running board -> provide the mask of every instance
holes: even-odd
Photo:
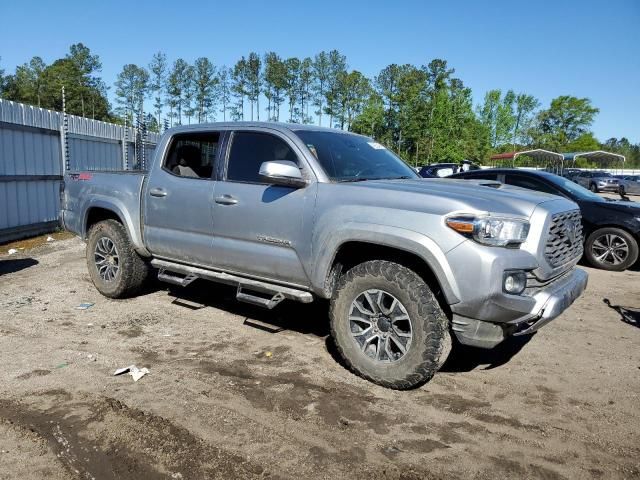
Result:
[[[294,300],[303,303],[309,303],[313,301],[313,295],[306,291],[239,276],[223,272],[209,270],[158,259],[153,259],[150,264],[159,270],[158,279],[176,285],[185,286],[199,278],[221,283],[236,285],[238,289],[236,295],[237,300],[268,308],[273,308],[284,299]],[[267,296],[254,295],[255,293],[261,293]]]
[[[167,272],[163,267],[159,271],[157,278],[161,281],[184,287],[188,285],[198,278],[195,275],[191,274],[184,276],[175,275],[171,272]]]
[[[280,291],[271,296],[271,298],[261,296],[254,293],[247,292],[243,290],[243,286],[239,284],[237,289],[236,298],[239,301],[263,307],[268,309],[272,309],[285,299],[284,295]]]

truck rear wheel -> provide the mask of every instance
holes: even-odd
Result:
[[[388,388],[399,389],[413,388],[429,381],[441,365],[440,359],[448,339],[448,321],[432,292],[422,278],[406,267],[389,261],[376,260],[362,263],[352,268],[341,277],[335,290],[330,307],[331,333],[338,351],[349,368],[355,373],[373,382]]]
[[[124,226],[116,220],[109,219],[97,223],[91,227],[88,237],[86,255],[88,270],[93,283],[99,292],[106,297],[115,298],[122,298],[129,297],[137,293],[146,280],[149,269],[148,264],[137,254],[130,241]]]

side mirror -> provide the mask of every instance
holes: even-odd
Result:
[[[297,165],[291,161],[281,160],[262,162],[259,172],[260,177],[267,182],[272,184],[295,187],[303,187],[307,185],[307,181],[303,177]]]

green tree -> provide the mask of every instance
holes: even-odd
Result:
[[[41,57],[33,57],[30,62],[17,66],[13,76],[8,77],[6,89],[8,94],[7,97],[25,103],[31,104],[40,107],[42,106],[42,97],[44,86],[44,73],[46,66]]]
[[[540,112],[537,117],[537,124],[532,132],[533,141],[537,146],[555,151],[562,151],[570,144],[588,132],[599,109],[592,106],[590,99],[570,96],[561,96],[552,100],[549,108]]]
[[[69,53],[64,57],[71,62],[79,74],[77,93],[80,97],[81,111],[83,117],[91,106],[92,118],[95,118],[95,111],[96,93],[106,96],[106,86],[101,78],[97,74],[102,70],[102,65],[98,55],[92,54],[89,48],[81,43],[71,45]]]
[[[217,97],[222,107],[223,121],[227,121],[227,112],[228,106],[231,100],[232,91],[231,88],[231,74],[228,67],[222,66],[219,70],[217,77]]]
[[[329,66],[328,71],[327,87],[324,94],[325,107],[323,112],[329,115],[329,126],[333,126],[333,118],[339,109],[337,104],[339,93],[339,76],[347,70],[347,66],[346,57],[335,50],[333,50],[328,53],[328,62]]]
[[[247,79],[247,61],[244,56],[234,66],[231,77],[232,78],[231,89],[236,99],[236,101],[231,110],[232,118],[235,120],[243,120],[244,116],[244,102],[245,96],[247,96],[249,92],[248,87],[249,87]]]
[[[299,112],[296,106],[298,101],[299,92],[300,74],[301,63],[299,59],[294,57],[285,60],[284,62],[286,70],[286,90],[289,106],[289,117],[288,121],[293,122],[297,122]]]
[[[362,112],[366,104],[366,100],[371,88],[369,80],[359,71],[354,71],[350,72],[339,72],[337,79],[336,100],[335,99],[336,111],[336,115],[341,129],[350,129],[354,118]]]
[[[201,57],[195,60],[195,97],[197,108],[197,116],[199,124],[206,121],[209,114],[213,111],[215,111],[216,91],[217,78],[215,68],[212,62],[205,57]]]
[[[310,57],[306,57],[301,61],[300,66],[299,83],[298,81],[299,92],[298,97],[299,101],[300,123],[311,123],[312,119],[309,114],[309,105],[312,101],[313,73],[313,62]]]
[[[195,81],[196,75],[194,66],[188,65],[184,72],[182,89],[184,93],[183,103],[184,101],[184,113],[187,118],[188,124],[191,124],[191,118],[196,114],[197,106],[195,101],[196,95],[196,85]]]
[[[515,106],[516,96],[513,90],[508,90],[498,105],[495,132],[495,146],[504,145],[511,142],[516,121]]]
[[[317,108],[315,113],[318,117],[318,123],[320,127],[322,124],[322,115],[324,111],[324,107],[331,74],[329,55],[327,52],[323,51],[316,55],[315,55],[312,66],[314,77],[313,94],[314,92],[313,103]]]
[[[515,120],[511,142],[513,151],[516,151],[516,143],[525,144],[530,144],[531,140],[528,134],[531,128],[534,117],[533,115],[535,111],[540,105],[539,101],[533,96],[521,93],[516,96],[515,107]]]
[[[260,120],[259,99],[261,91],[262,80],[261,69],[262,63],[259,55],[252,51],[247,58],[246,67],[247,95],[250,103],[251,111],[251,119],[253,122],[254,116],[254,104],[256,107],[256,117],[258,121]]]
[[[55,60],[52,64],[47,66],[39,57],[34,57],[30,62],[16,68],[15,73],[4,78],[3,95],[6,99],[40,106],[44,108],[62,110],[62,87],[65,86],[67,112],[71,114],[87,116],[101,120],[111,121],[110,106],[106,96],[106,86],[97,75],[101,67],[99,59],[96,55],[92,55],[89,49],[80,43],[71,46],[68,54],[63,58]]]
[[[384,125],[385,112],[384,107],[384,103],[381,96],[376,91],[372,91],[366,100],[361,113],[354,119],[351,125],[351,131],[372,137],[380,141],[384,141],[382,138],[385,132]]]
[[[167,77],[167,70],[168,66],[167,62],[166,53],[158,52],[153,55],[152,60],[149,65],[150,78],[149,89],[154,95],[153,102],[158,127],[162,124],[161,116],[162,114],[162,109],[164,105],[163,96],[166,87]]]
[[[0,98],[3,98],[3,94],[5,90],[6,86],[4,85],[6,84],[5,71],[4,69],[0,68]],[[0,56],[0,60],[1,62],[1,58]]]
[[[178,125],[182,124],[182,110],[184,103],[184,93],[185,77],[189,66],[185,60],[178,58],[173,64],[167,80],[167,103],[170,109],[169,116],[171,120],[171,127],[174,123]]]
[[[130,123],[133,123],[135,116],[143,111],[143,102],[148,90],[149,75],[145,68],[133,64],[126,64],[118,75],[115,83],[116,91],[115,89],[116,101],[118,105],[117,112]]]
[[[269,120],[278,121],[279,117],[280,107],[284,100],[283,93],[287,86],[287,72],[285,63],[281,59],[275,52],[269,52],[265,55],[264,62],[265,66],[264,77],[264,93],[268,103],[267,111]]]
[[[90,116],[102,120],[111,120],[110,106],[106,96],[106,87],[104,83],[97,75],[102,66],[97,55],[92,55],[89,49],[80,43],[71,46],[68,54],[63,58],[55,60],[52,64],[47,66],[39,57],[34,57],[30,62],[16,68],[15,73],[4,78],[2,88],[4,98],[56,110],[62,110],[62,87],[65,86],[67,112],[76,115]]]
[[[498,129],[498,119],[501,97],[501,91],[496,89],[487,91],[484,98],[484,102],[478,113],[481,121],[487,131],[489,132],[491,147],[495,149],[498,144],[498,138],[499,134]]]

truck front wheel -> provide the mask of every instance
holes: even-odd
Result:
[[[352,268],[341,277],[335,290],[330,307],[331,333],[337,348],[348,367],[355,373],[373,382],[388,388],[399,389],[413,388],[429,381],[441,365],[440,358],[449,336],[447,319],[433,294],[423,279],[410,269],[389,261],[375,260],[362,263]]]
[[[87,245],[86,255],[88,270],[93,283],[99,292],[106,297],[115,298],[125,298],[133,295],[140,289],[147,277],[149,269],[148,264],[137,254],[130,241],[127,233],[122,224],[115,220],[109,219],[94,224],[89,231]]]

